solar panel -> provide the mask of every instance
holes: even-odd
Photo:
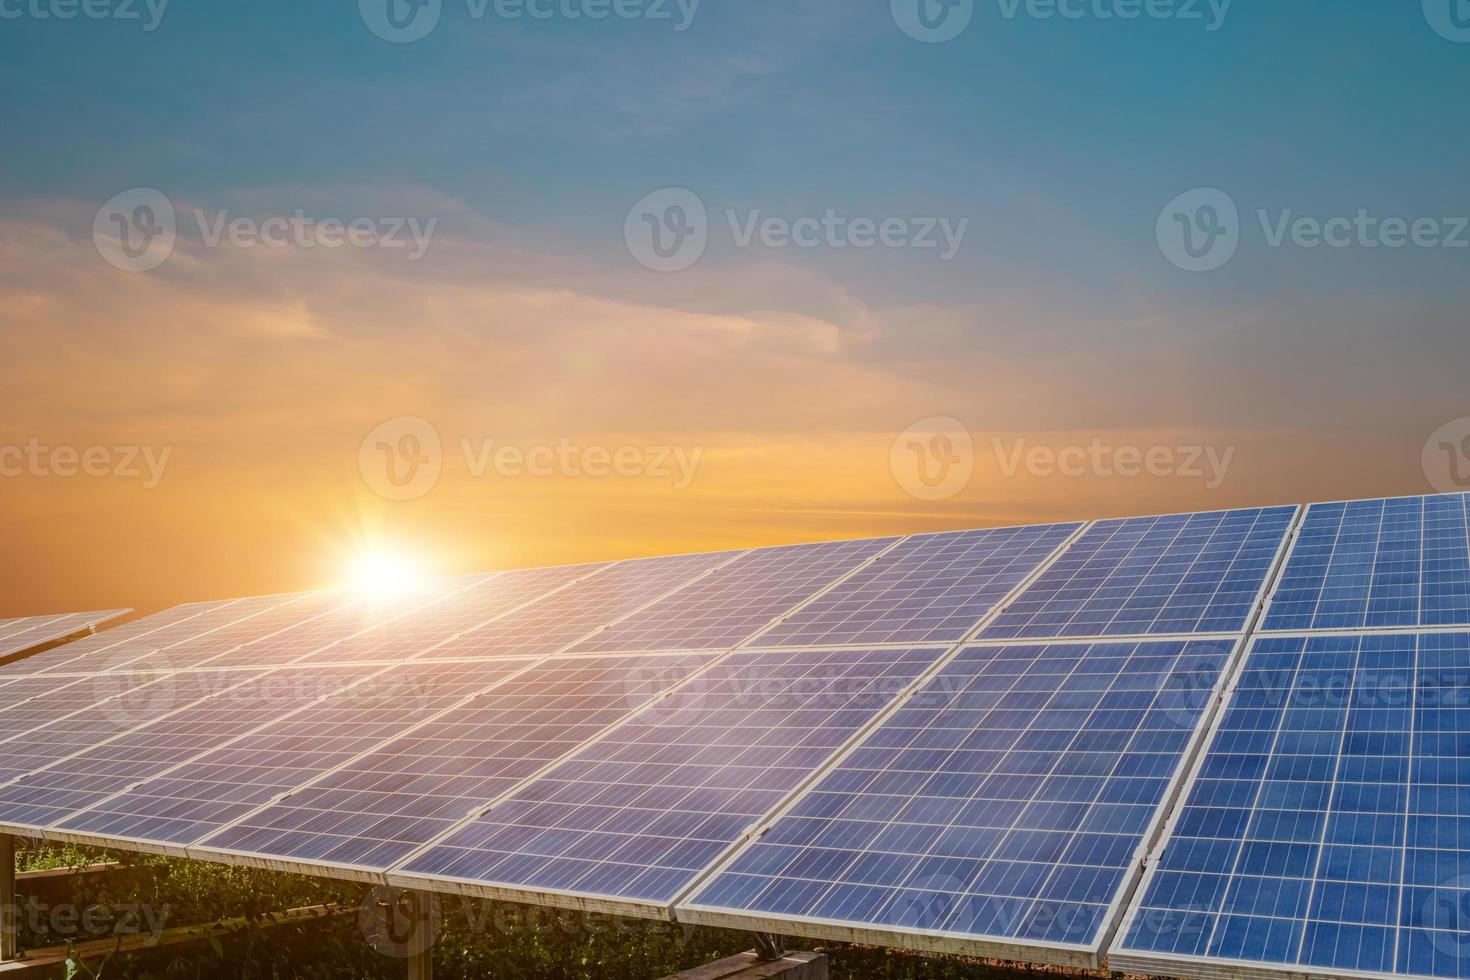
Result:
[[[1470,706],[1470,633],[1396,634],[1261,638],[1252,645],[1238,682],[1111,956],[1112,968],[1200,977],[1228,975],[1347,975],[1463,978],[1470,975]]]
[[[432,649],[434,656],[471,657],[470,652],[455,652],[450,649],[461,636],[471,636],[545,597],[563,594],[563,590],[579,591],[579,587],[594,587],[610,566],[601,564],[503,572],[470,589],[387,626],[346,641],[312,658],[329,657],[333,659],[375,661],[425,655]]]
[[[291,711],[298,710],[361,679],[359,674],[340,668],[278,670],[267,674],[229,674],[217,678],[218,683],[242,682],[154,722],[130,729],[98,745],[96,740],[111,729],[97,728],[91,718],[83,725],[56,725],[4,746],[6,773],[22,769],[26,774],[0,787],[0,827],[28,831],[39,829],[132,784]],[[194,682],[205,675],[183,674],[169,678],[166,704],[178,704],[180,695],[188,699]],[[148,701],[166,703],[161,695]]]
[[[1346,630],[1368,628],[1470,626],[1470,494],[1313,504],[1309,509],[1262,628],[1269,631]]]
[[[984,639],[1141,636],[1231,633],[1244,631],[1257,606],[1298,509],[1278,507],[1097,522],[981,633]]]
[[[492,663],[404,664],[369,674],[323,667],[307,676],[345,677],[358,683],[303,707],[279,703],[280,710],[257,720],[253,711],[230,715],[212,700],[145,727],[0,790],[0,822],[27,821],[54,830],[70,829],[70,839],[97,843],[96,837],[152,842],[160,850],[189,842],[227,822],[226,815],[240,815],[318,776],[514,674],[531,662],[508,660]],[[238,693],[224,702],[227,709],[243,698]],[[258,724],[241,729],[245,714]]]
[[[621,562],[598,575],[550,596],[449,643],[435,652],[435,656],[460,657],[493,657],[547,655],[555,653],[613,623],[713,569],[738,557],[742,552],[723,552]]]
[[[893,538],[759,549],[748,553],[651,606],[624,619],[573,649],[584,652],[635,652],[639,651],[729,649],[740,644],[900,540]]]
[[[0,783],[24,775],[33,768],[92,745],[249,679],[250,673],[173,673],[121,672],[61,683],[51,678],[27,678],[26,683],[51,686],[28,700],[0,708]]]
[[[354,596],[341,591],[325,591],[245,600],[228,611],[234,617],[229,621],[170,645],[141,660],[129,663],[128,670],[145,666],[151,669],[180,670],[214,666],[243,667],[252,665],[230,661],[226,655],[279,633],[306,624],[331,613],[342,615],[355,606]]]
[[[1082,526],[1076,523],[931,534],[910,538],[763,633],[754,641],[763,647],[957,642],[967,637],[980,620],[1032,573]]]
[[[694,655],[670,658],[581,658],[541,663],[468,703],[431,720],[308,784],[284,786],[268,778],[246,779],[249,757],[203,758],[175,777],[151,781],[109,803],[107,821],[85,816],[63,823],[64,828],[120,833],[119,817],[179,814],[179,819],[148,826],[147,839],[175,843],[201,842],[200,856],[238,861],[255,856],[274,862],[383,870],[502,793],[711,661],[713,657]],[[260,809],[285,791],[285,800]]]
[[[131,609],[114,610],[0,620],[0,658],[12,656],[33,648],[93,629],[102,624],[127,614]]]
[[[1103,936],[1180,772],[1233,649],[1232,641],[1166,641],[967,646],[676,911],[680,921],[881,943],[888,945],[1088,966],[1096,964]]]
[[[390,881],[412,887],[458,882],[481,894],[541,901],[557,893],[623,903],[647,904],[662,911],[745,832],[816,771],[945,652],[941,647],[856,651],[740,652],[674,695],[625,722],[390,875]]]
[[[283,628],[247,629],[232,649],[216,653],[214,647],[194,662],[212,669],[283,666],[310,658],[315,664],[353,662],[350,654],[333,655],[329,649],[338,648],[365,632],[381,628],[402,617],[410,617],[484,580],[487,576],[437,580],[407,594],[386,596],[351,595],[335,606],[330,605],[332,593],[313,594],[328,600],[326,611],[291,623]]]
[[[177,607],[143,618],[0,667],[0,677],[39,674],[90,673],[119,666],[197,631],[204,631],[209,623],[216,625],[229,621],[230,611],[242,600],[230,600],[221,602],[192,604]]]

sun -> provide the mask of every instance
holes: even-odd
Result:
[[[352,562],[349,570],[348,581],[352,590],[368,597],[381,599],[398,597],[420,591],[426,583],[428,577],[421,563],[409,555],[383,551],[374,551],[358,555]]]

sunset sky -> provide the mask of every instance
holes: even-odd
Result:
[[[535,8],[446,0],[426,37],[385,40],[373,0],[137,0],[130,14],[58,18],[56,0],[0,1],[0,617],[176,602],[337,585],[355,553],[389,548],[453,572],[894,533],[1312,500],[1470,489],[1470,187],[1469,34],[1418,2],[1199,3],[1201,17],[1102,18],[1117,2],[1063,3],[1079,17],[1037,16],[1037,4],[975,0],[971,23],[949,41],[909,36],[900,0],[626,0],[637,16],[587,17],[599,0],[544,0]],[[1202,273],[1168,245],[1174,202],[1201,222],[1196,189],[1217,189],[1238,209],[1236,252]],[[121,229],[159,228],[158,197],[173,211],[173,248],[146,272],[118,267]],[[639,229],[673,233],[684,215],[709,241],[687,268],[661,272]],[[926,451],[948,459],[954,485],[929,488],[912,470]],[[357,221],[362,243],[326,248],[313,237]],[[1346,246],[1317,245],[1301,218],[1336,224]],[[1385,218],[1419,229],[1397,248]],[[1131,455],[1155,460],[1150,472],[1124,476]],[[669,210],[692,195],[706,215]]]

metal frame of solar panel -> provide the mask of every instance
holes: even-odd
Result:
[[[1470,708],[1462,697],[1470,685],[1470,494],[1317,503],[1310,507],[1247,655],[1130,906],[1108,960],[1113,969],[1213,980],[1230,976],[1259,980],[1311,980],[1327,976],[1387,980],[1470,978]],[[1256,786],[1249,809],[1230,804],[1232,784]],[[1285,689],[1271,671],[1285,657],[1296,665]],[[1313,739],[1312,711],[1336,723]],[[1304,699],[1303,670],[1316,688],[1313,699]],[[1245,752],[1268,733],[1271,744]],[[1291,952],[1273,950],[1284,934]],[[1434,672],[1426,684],[1426,659]]]

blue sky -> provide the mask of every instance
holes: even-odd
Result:
[[[944,44],[910,38],[893,10],[918,0],[699,2],[690,19],[670,0],[671,19],[566,17],[599,0],[559,0],[550,18],[473,16],[469,0],[445,0],[436,29],[413,43],[388,43],[368,29],[376,1],[167,2],[155,26],[143,0],[134,19],[53,16],[68,0],[0,0],[0,80],[7,91],[0,156],[0,372],[12,399],[1,441],[143,442],[180,447],[176,491],[210,515],[228,508],[256,473],[317,523],[342,495],[339,463],[378,419],[432,415],[444,428],[510,437],[692,440],[714,453],[704,497],[640,498],[645,512],[678,513],[668,547],[950,525],[1426,490],[1424,441],[1438,426],[1465,416],[1470,247],[1269,247],[1258,216],[1432,219],[1442,234],[1470,211],[1464,98],[1470,73],[1470,33],[1452,26],[1450,0],[1245,3],[1157,6],[1170,16],[1102,19],[1131,0],[1064,2],[1079,18],[1033,16],[1040,3],[976,0],[968,28]],[[981,444],[994,434],[1049,443],[1195,441],[1238,447],[1237,474],[1212,496],[1180,480],[1125,484],[984,482],[945,504],[909,499],[883,469],[895,432],[933,415],[961,419]],[[409,216],[436,221],[434,247],[417,263],[399,256],[203,247],[193,209],[233,215]],[[730,221],[819,217],[830,210],[844,217],[963,220],[966,233],[951,261],[921,248],[741,247]],[[180,212],[178,256],[153,273],[119,272],[100,261],[91,236],[99,206],[132,187],[160,190]],[[624,235],[630,207],[662,188],[690,189],[708,210],[710,246],[692,269],[662,274],[641,266]],[[1213,272],[1186,272],[1168,258],[1155,227],[1170,200],[1202,187],[1223,190],[1240,213],[1238,251]],[[527,540],[473,552],[531,560],[636,550],[629,537],[563,532],[553,509],[521,512],[502,499],[494,516]],[[76,513],[150,528],[170,507],[116,496],[115,488],[11,485],[16,514],[64,497]],[[241,585],[293,586],[312,573],[276,563]],[[388,509],[373,519],[389,527],[449,520]],[[90,383],[58,379],[55,362],[69,358]],[[25,532],[35,554],[56,550],[44,534]],[[729,514],[765,514],[748,535]],[[815,521],[819,511],[881,518]],[[579,507],[606,496],[579,485]]]

